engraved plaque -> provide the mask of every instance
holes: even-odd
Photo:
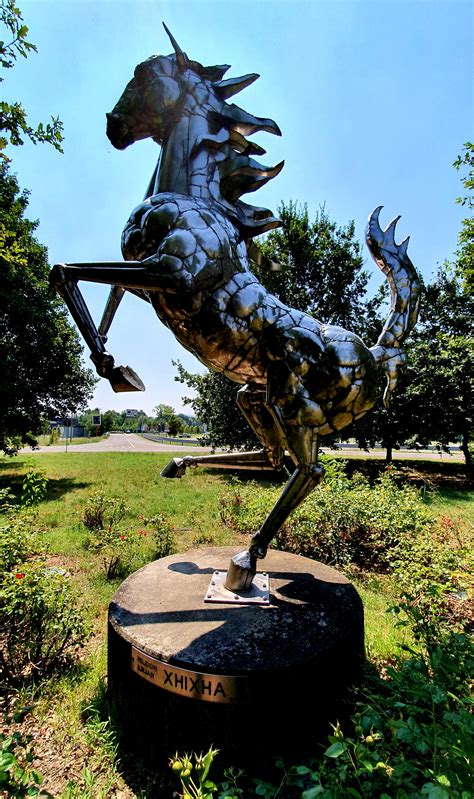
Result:
[[[219,703],[242,703],[248,701],[248,679],[244,676],[221,675],[191,671],[174,666],[150,656],[132,646],[131,651],[131,666],[133,671],[147,681],[165,690],[186,697],[204,701]]]

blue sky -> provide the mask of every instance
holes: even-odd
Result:
[[[6,74],[3,96],[23,102],[33,123],[59,114],[65,126],[64,156],[49,147],[26,144],[10,153],[21,186],[31,191],[29,217],[39,219],[38,239],[48,247],[51,263],[120,259],[120,234],[132,208],[142,200],[159,151],[152,141],[139,142],[123,152],[115,151],[105,136],[105,112],[110,111],[139,63],[152,54],[171,52],[161,23],[163,19],[188,55],[206,64],[232,64],[228,77],[257,71],[262,77],[234,100],[253,114],[274,118],[282,130],[282,139],[264,133],[253,138],[267,149],[266,164],[286,160],[284,171],[250,200],[275,210],[281,199],[305,201],[313,214],[323,202],[329,215],[341,225],[354,218],[358,238],[362,241],[368,213],[377,205],[384,205],[383,223],[400,213],[398,239],[411,235],[409,254],[420,272],[429,280],[438,265],[454,254],[463,209],[454,203],[462,187],[452,163],[473,132],[473,5],[469,2],[354,0],[347,1],[205,0],[22,0],[21,9],[38,51]],[[147,304],[127,295],[110,331],[108,347],[118,362],[134,367],[148,388],[144,394],[114,394],[105,380],[97,388],[93,402],[102,408],[141,407],[150,412],[157,403],[168,403],[181,410],[184,387],[174,381],[173,359],[179,358],[189,370],[200,370],[200,363],[177,344]],[[83,289],[96,320],[100,318],[108,290],[90,285]],[[383,279],[369,258],[366,265],[374,271],[373,290]]]

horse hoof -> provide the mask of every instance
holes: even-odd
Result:
[[[250,589],[254,577],[256,573],[256,561],[255,556],[248,550],[239,553],[232,558],[230,563],[225,582],[225,587],[231,591],[245,591]]]
[[[173,458],[163,469],[160,474],[161,477],[170,478],[181,478],[185,474],[186,466],[183,459],[179,458]]]
[[[113,367],[111,374],[108,377],[109,381],[114,392],[118,393],[122,392],[141,391],[145,391],[145,386],[134,370],[127,366]]]

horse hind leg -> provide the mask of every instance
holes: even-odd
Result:
[[[287,439],[293,459],[297,462],[296,468],[284,488],[282,493],[260,528],[256,534],[252,537],[249,549],[239,553],[232,558],[225,583],[227,588],[232,591],[247,590],[250,586],[256,571],[256,561],[265,557],[269,544],[294,509],[298,507],[311,492],[321,482],[324,472],[323,466],[318,461],[318,437],[313,428],[296,426],[287,426]]]
[[[254,470],[281,469],[284,463],[284,433],[273,412],[272,406],[267,403],[265,391],[259,388],[246,385],[237,393],[237,405],[263,445],[262,449],[254,451],[227,453],[213,455],[193,456],[186,456],[182,458],[173,458],[164,468],[161,472],[161,477],[172,478],[181,478],[185,473],[186,469],[202,465],[208,468]]]

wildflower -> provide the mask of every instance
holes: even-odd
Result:
[[[25,574],[23,573],[16,573],[15,576],[16,579],[21,579],[25,577]]]

